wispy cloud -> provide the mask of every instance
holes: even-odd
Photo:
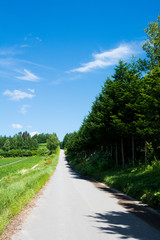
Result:
[[[2,78],[13,79],[12,73],[8,71],[0,70],[0,75]]]
[[[27,44],[23,44],[19,46],[21,47],[19,48],[26,48],[30,46]]]
[[[81,64],[82,66],[78,68],[73,69],[67,72],[67,73],[76,72],[80,72],[82,73],[91,71],[98,68],[103,68],[117,64],[118,60],[122,58],[125,60],[131,57],[131,55],[136,54],[137,52],[137,48],[136,50],[135,44],[123,44],[118,47],[114,49],[107,51],[102,52],[97,54],[92,54],[94,59],[91,61],[87,63]]]
[[[10,68],[14,66],[15,65],[15,61],[13,61],[13,59],[9,57],[5,58],[4,57],[0,58],[0,67],[5,68]]]
[[[36,82],[40,79],[39,77],[29,71],[30,70],[24,69],[24,71],[23,76],[18,76],[15,78],[22,80]]]
[[[33,93],[35,93],[35,90],[33,89],[28,88],[30,89],[27,90]]]
[[[30,108],[30,105],[23,105],[20,110],[20,111],[22,114],[26,114],[27,113],[27,109]]]
[[[42,39],[38,37],[35,37],[37,41],[38,40],[40,43],[42,40]]]
[[[1,47],[0,50],[0,77],[1,77],[13,80],[18,79],[26,81],[37,82],[41,80],[40,74],[42,73],[43,69],[45,70],[49,70],[54,71],[55,69],[54,67],[39,63],[31,61],[27,59],[17,57],[20,55],[24,55],[26,51],[26,48],[33,46],[32,44],[24,43],[25,44],[10,46],[12,47]],[[36,42],[41,40],[39,37],[39,40],[34,38]],[[34,73],[35,69],[36,69],[37,74]]]
[[[52,85],[58,85],[66,79],[63,77],[58,77],[58,78],[52,81],[51,84]]]
[[[17,124],[13,123],[12,126],[12,128],[18,129],[22,129],[24,127],[20,124]]]
[[[31,33],[30,33],[24,37],[24,41],[32,42],[33,45],[33,42],[37,41],[42,42],[42,39],[40,37],[36,36],[35,36]]]
[[[3,92],[3,95],[8,96],[9,96],[11,100],[15,100],[16,101],[27,98],[31,99],[36,95],[34,95],[30,93],[23,92],[18,90],[14,90],[13,92],[9,90],[5,90],[7,91]]]
[[[68,75],[65,73],[66,74],[60,77],[58,77],[49,84],[54,85],[56,85],[54,86],[61,84],[63,82],[75,81],[76,80],[81,79],[84,77],[82,75],[78,74],[77,73],[72,75]]]
[[[72,76],[68,79],[72,81],[77,80],[82,78],[82,76],[80,75],[74,75],[76,76]]]
[[[33,62],[28,60],[22,59],[15,59],[18,61],[16,62],[23,63],[36,66],[42,68],[44,68],[50,70],[55,70],[55,68],[53,67],[48,66],[41,64]]]
[[[0,56],[10,56],[18,54],[17,53],[17,51],[15,51],[15,47],[10,47],[6,48],[0,49]]]
[[[55,68],[50,66],[45,65],[33,62],[28,60],[15,58],[11,57],[1,57],[0,60],[0,67],[5,68],[7,68],[15,72],[19,72],[19,73],[23,74],[23,72],[15,70],[14,68],[17,66],[17,70],[18,68],[22,68],[22,66],[27,65],[31,65],[35,66],[39,68],[43,68],[49,70],[55,70]]]

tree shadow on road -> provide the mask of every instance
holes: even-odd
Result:
[[[126,209],[127,209],[128,213],[130,213],[134,215],[139,218],[140,218],[151,226],[155,228],[159,231],[160,231],[160,214],[157,214],[155,210],[155,212],[151,210],[151,212],[149,209],[146,204],[140,203],[137,204],[137,201],[126,195],[112,188],[105,186],[105,184],[103,188],[102,184],[86,176],[83,176],[72,168],[67,159],[68,158],[65,158],[65,162],[66,166],[67,167],[72,178],[76,179],[85,180],[86,180],[92,183],[95,187],[101,191],[104,191],[112,194],[112,196],[118,199],[118,204],[122,206]],[[160,236],[159,235],[159,240],[160,240]]]
[[[69,171],[69,173],[71,176],[72,177],[76,179],[85,180],[89,180],[89,178],[81,175],[81,174],[74,169],[73,168],[68,161],[66,157],[64,158],[66,159],[64,159],[66,167]]]
[[[96,226],[96,228],[109,235],[113,235],[118,234],[120,239],[130,239],[149,240],[159,240],[160,238],[160,232],[156,231],[157,230],[153,231],[153,229],[148,226],[149,225],[144,223],[140,225],[141,221],[140,220],[131,214],[127,212],[120,212],[112,211],[104,214],[100,213],[96,213],[92,216],[87,216],[92,219],[93,219],[93,221],[97,223]],[[117,235],[116,237],[112,239],[117,239]]]
[[[160,214],[159,214],[155,211],[153,211],[146,205],[142,203],[138,202],[130,197],[114,189],[107,187],[101,187],[101,185],[100,184],[96,184],[96,186],[99,190],[111,193],[112,195],[118,199],[118,204],[124,207],[128,212],[133,214],[137,217],[142,219],[142,220],[146,222],[153,227],[160,231]]]

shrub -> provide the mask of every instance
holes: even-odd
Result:
[[[150,206],[154,208],[160,209],[160,192],[154,192],[156,193],[152,192],[148,192],[144,194],[141,198],[141,200],[145,203],[146,203]]]

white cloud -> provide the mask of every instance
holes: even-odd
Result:
[[[35,90],[33,89],[28,88],[30,89],[27,90],[33,93],[35,93]]]
[[[20,110],[22,114],[26,114],[27,113],[27,109],[31,106],[29,105],[24,105],[20,108],[22,109]]]
[[[103,68],[117,64],[118,62],[121,58],[125,60],[131,57],[132,55],[137,53],[136,47],[135,44],[123,44],[118,47],[114,49],[100,53],[97,54],[93,54],[94,60],[87,63],[81,64],[82,66],[78,68],[73,69],[69,71],[68,72],[68,73],[75,72],[88,72],[93,70],[97,68]]]
[[[7,91],[3,92],[3,95],[8,96],[9,96],[11,100],[20,100],[25,98],[29,98],[30,99],[34,97],[36,95],[34,95],[30,93],[23,92],[18,90],[14,90],[12,93],[10,90],[5,90]]]
[[[29,81],[36,82],[39,80],[39,77],[29,71],[30,70],[24,69],[24,71],[23,76],[18,76],[16,77],[17,79]]]
[[[30,135],[32,137],[37,134],[38,136],[40,133],[36,131],[33,132],[31,132]]]
[[[17,124],[13,123],[12,126],[12,128],[21,129],[24,127],[20,124]]]

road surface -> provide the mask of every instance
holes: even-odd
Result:
[[[12,240],[114,240],[125,239],[156,240],[160,240],[160,232],[130,212],[128,210],[118,203],[119,201],[112,193],[104,191],[103,188],[97,188],[95,184],[82,178],[70,168],[65,158],[63,150],[61,150],[58,165],[56,170],[43,194],[37,202],[30,215],[26,219],[22,225],[21,230],[12,236]]]

